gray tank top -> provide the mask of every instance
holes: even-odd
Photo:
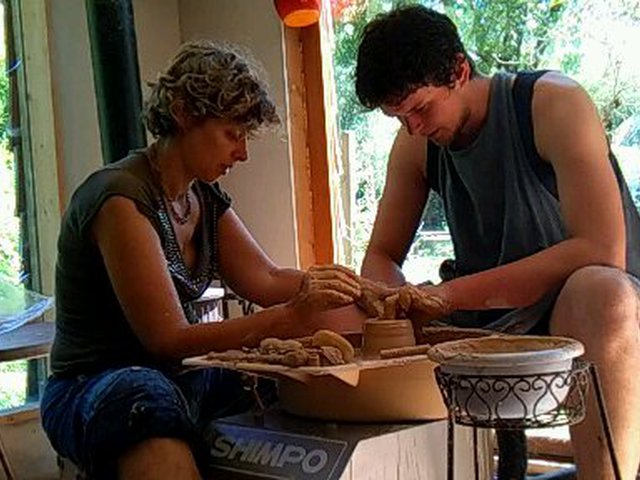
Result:
[[[518,127],[512,92],[513,75],[497,73],[491,80],[489,107],[486,123],[478,136],[470,146],[462,150],[453,150],[429,144],[427,169],[429,185],[442,199],[454,247],[456,276],[462,276],[485,270],[526,257],[564,240],[567,236],[557,195],[543,183],[534,170],[521,135],[525,134]],[[451,318],[451,323],[461,326],[493,328],[515,332],[528,332],[548,313],[558,293],[550,291],[543,299],[529,307],[512,310],[491,310],[458,313]],[[615,158],[610,154],[623,199],[627,232],[627,270],[637,276],[640,272],[640,260],[637,247],[640,236],[640,219]]]

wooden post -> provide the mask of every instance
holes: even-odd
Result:
[[[299,266],[304,269],[313,264],[334,262],[334,257],[329,165],[329,154],[335,154],[335,149],[330,149],[329,141],[326,103],[325,78],[323,71],[323,62],[331,62],[331,58],[324,58],[322,52],[322,34],[320,24],[300,29],[284,28],[289,101],[290,138],[294,177]],[[323,6],[323,16],[330,14]]]

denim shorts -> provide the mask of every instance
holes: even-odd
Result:
[[[117,458],[126,450],[145,439],[162,437],[182,439],[189,443],[197,461],[202,464],[207,450],[204,439],[204,430],[212,419],[235,414],[250,410],[254,405],[254,397],[249,388],[247,378],[236,372],[214,368],[191,370],[173,375],[150,368],[134,366],[103,371],[97,374],[68,377],[51,376],[48,380],[41,403],[42,423],[49,440],[58,454],[71,460],[89,476],[96,479],[116,479]],[[275,389],[271,381],[260,382],[260,399],[270,404],[275,398]]]

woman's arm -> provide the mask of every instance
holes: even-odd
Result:
[[[233,210],[229,209],[218,221],[218,232],[221,272],[223,279],[238,295],[262,306],[268,306],[289,301],[297,295],[306,302],[317,302],[319,309],[324,309],[323,302],[343,305],[349,303],[359,295],[359,286],[354,273],[338,265],[324,265],[311,267],[307,272],[276,266],[260,247],[242,223]],[[312,288],[315,298],[310,298],[303,290]]]
[[[221,275],[234,292],[246,299],[263,307],[285,302],[292,298],[300,288],[304,273],[295,269],[278,267],[266,254],[258,244],[233,210],[229,208],[220,218],[217,226],[218,232]]]
[[[123,197],[113,196],[104,203],[92,226],[92,234],[103,257],[112,285],[132,329],[143,345],[149,352],[159,358],[174,360],[215,350],[222,350],[257,344],[263,337],[272,336],[284,338],[307,335],[316,330],[316,311],[304,302],[275,306],[252,315],[227,321],[191,325],[186,321],[178,296],[167,268],[160,240],[147,218],[140,213],[132,201]]]

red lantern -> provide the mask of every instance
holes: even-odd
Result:
[[[284,24],[290,27],[305,27],[314,24],[319,20],[320,14],[320,0],[273,0],[279,16],[283,20]]]

